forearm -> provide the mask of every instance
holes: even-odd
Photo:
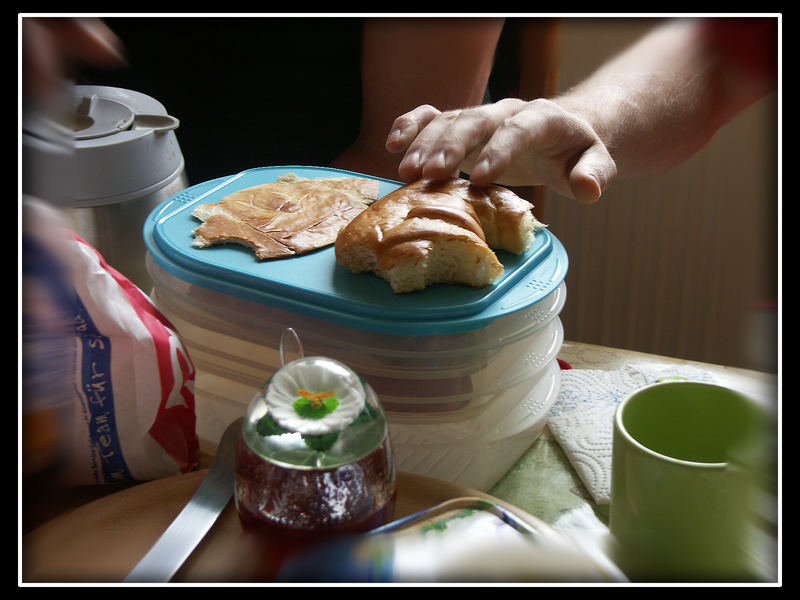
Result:
[[[362,132],[378,139],[381,147],[392,122],[397,116],[422,104],[431,104],[442,110],[481,104],[492,65],[494,50],[503,25],[503,19],[465,18],[390,18],[386,19],[367,19],[365,25],[363,71],[363,111]]]
[[[618,177],[622,178],[664,171],[682,162],[703,147],[718,129],[734,115],[766,92],[770,84],[768,80],[757,81],[711,48],[703,34],[701,20],[671,21],[648,34],[633,46],[605,64],[586,80],[555,99],[558,104],[584,118],[590,123],[610,152],[617,166]]]
[[[491,70],[495,47],[503,25],[503,19],[489,18],[371,18],[364,21],[362,72],[362,116],[359,133],[353,145],[334,161],[335,166],[396,179],[400,157],[386,152],[385,139],[395,118],[421,104],[430,104],[446,109],[481,104]]]
[[[777,52],[774,21],[736,20],[673,21],[651,32],[638,43],[606,63],[582,83],[554,99],[506,99],[486,105],[442,112],[438,107],[423,105],[396,118],[385,145],[391,153],[406,152],[398,168],[402,178],[409,181],[422,176],[440,179],[451,176],[455,169],[467,171],[476,185],[495,183],[514,186],[545,185],[560,195],[594,203],[615,179],[664,171],[686,160],[704,145],[717,130],[735,114],[774,87],[777,71],[773,62]]]

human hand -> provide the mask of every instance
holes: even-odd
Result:
[[[101,20],[96,18],[52,18],[26,17],[22,19],[23,45],[23,89],[26,97],[35,100],[42,100],[59,91],[62,81],[72,61],[81,61],[98,66],[117,66],[124,63],[119,40]]]
[[[387,151],[394,153],[406,152],[397,170],[401,178],[410,181],[420,178],[442,179],[458,175],[459,170],[470,173],[470,179],[474,185],[500,184],[514,186],[544,185],[565,196],[587,203],[595,202],[616,177],[616,165],[602,141],[587,121],[575,113],[567,111],[554,101],[543,99],[532,100],[505,99],[495,103],[465,109],[442,112],[429,105],[424,105],[396,118],[386,142]]]

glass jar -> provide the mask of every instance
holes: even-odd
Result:
[[[367,531],[392,519],[396,490],[396,470],[385,414],[375,393],[354,371],[338,361],[324,357],[302,357],[284,364],[256,394],[250,404],[237,451],[235,474],[235,504],[245,530],[262,532],[272,539],[303,541],[316,540],[338,534]]]

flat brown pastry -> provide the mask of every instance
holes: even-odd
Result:
[[[378,198],[379,181],[366,178],[346,177],[303,178],[288,172],[272,183],[264,184],[237,191],[225,197],[217,204],[200,204],[193,210],[192,215],[204,223],[193,231],[193,246],[202,248],[217,244],[236,243],[252,248],[258,260],[298,255],[332,244],[340,230]]]

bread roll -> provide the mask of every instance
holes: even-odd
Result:
[[[456,178],[441,182],[423,179],[400,188],[374,203],[353,219],[338,235],[334,246],[337,263],[355,273],[371,272],[388,281],[395,293],[404,293],[422,289],[434,283],[458,284],[482,288],[498,280],[504,274],[504,268],[493,250],[504,250],[517,254],[527,251],[533,242],[536,228],[545,227],[534,218],[531,204],[507,189],[499,186],[474,187],[467,180]]]

